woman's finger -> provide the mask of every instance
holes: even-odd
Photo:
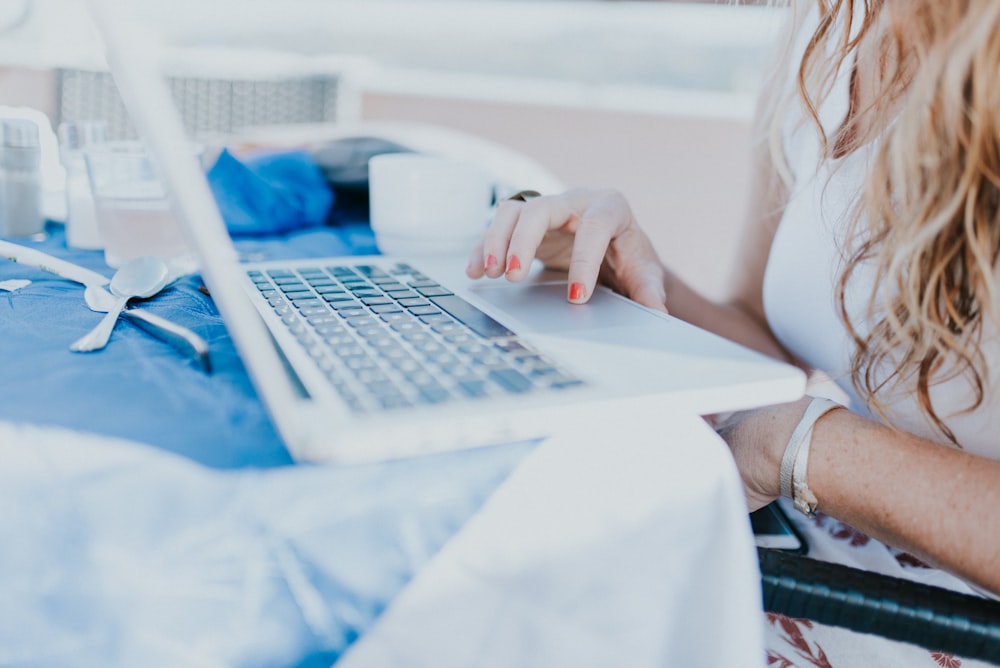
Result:
[[[518,221],[511,234],[505,259],[505,273],[508,280],[519,281],[528,275],[530,266],[547,234],[551,231],[565,226],[572,215],[565,205],[565,197],[560,195],[534,199],[524,203],[520,208]]]
[[[476,279],[482,278],[485,274],[485,270],[483,246],[482,236],[470,252],[468,262],[466,269],[466,274],[469,278]]]
[[[576,231],[576,236],[568,271],[568,300],[574,303],[584,303],[589,300],[596,285],[604,259],[613,238],[627,228],[631,221],[630,210],[612,197],[599,197],[590,201],[580,216]]]
[[[665,291],[662,278],[662,274],[653,274],[652,272],[644,275],[636,285],[627,292],[628,296],[636,302],[649,308],[667,313],[669,313],[668,309],[665,303],[666,300]]]
[[[506,260],[511,236],[515,228],[519,223],[521,212],[526,203],[514,200],[503,200],[498,206],[492,222],[483,235],[481,246],[481,257],[484,275],[495,278],[503,275],[506,268]]]
[[[607,256],[604,269],[611,275],[611,279],[618,290],[638,303],[653,309],[666,312],[666,273],[664,267],[647,236],[635,225],[630,225],[612,241],[613,249]]]

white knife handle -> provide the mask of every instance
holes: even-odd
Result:
[[[0,239],[0,257],[28,266],[34,267],[53,274],[85,285],[104,286],[111,280],[104,275],[37,250],[6,241]]]

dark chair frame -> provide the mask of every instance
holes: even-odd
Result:
[[[977,659],[1000,665],[1000,602],[924,584],[766,548],[758,548],[762,580],[764,610],[771,612],[904,642],[969,659]]]

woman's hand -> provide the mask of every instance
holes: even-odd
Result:
[[[568,271],[568,300],[575,303],[584,303],[589,299],[599,278],[615,290],[650,308],[665,311],[665,287],[666,271],[645,234],[638,226],[626,199],[617,191],[576,189],[558,195],[538,197],[527,201],[509,200],[500,203],[493,221],[473,251],[466,272],[472,278],[505,276],[510,281],[520,281],[527,275],[532,261],[537,258],[547,266]]]
[[[716,430],[729,445],[743,481],[748,507],[751,512],[777,499],[780,494],[780,466],[785,447],[795,427],[805,411],[811,398],[807,397],[795,402],[732,414],[715,425]]]

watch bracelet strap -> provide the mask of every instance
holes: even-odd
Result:
[[[824,397],[813,397],[792,433],[786,446],[781,462],[779,476],[779,488],[781,496],[791,498],[798,509],[807,514],[811,514],[809,507],[815,508],[815,498],[810,491],[806,482],[806,469],[808,461],[809,447],[815,422],[829,411],[842,406],[838,403]]]

